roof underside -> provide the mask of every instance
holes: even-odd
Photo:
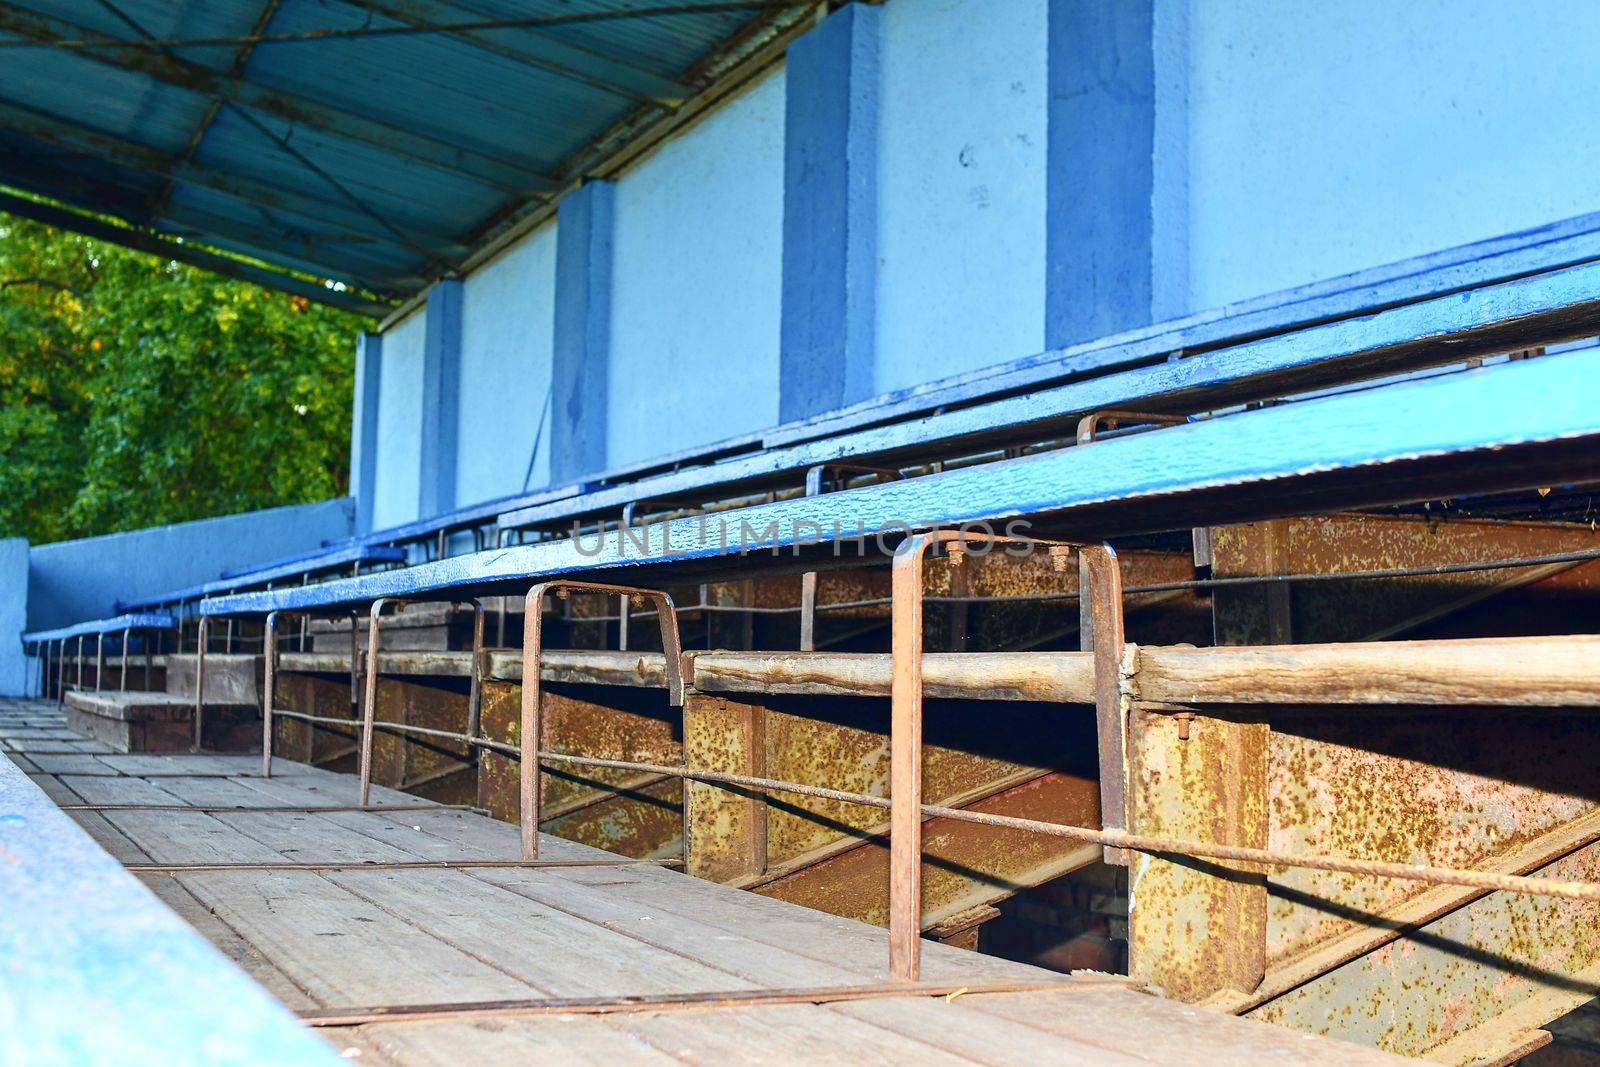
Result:
[[[671,128],[810,18],[820,0],[724,2],[652,0],[0,0],[0,183],[77,210],[63,211],[0,192],[0,208],[374,314],[451,274],[577,181],[604,173],[623,154]],[[204,254],[198,245],[264,262],[267,270]]]

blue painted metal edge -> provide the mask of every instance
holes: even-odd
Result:
[[[402,562],[407,558],[404,549],[390,546],[361,544],[342,547],[334,551],[307,554],[287,559],[281,562],[226,575],[202,586],[206,594],[238,587],[244,584],[260,584],[288,577],[301,577],[319,571],[357,563]]]
[[[145,630],[172,629],[177,626],[177,619],[169,613],[135,612],[98,620],[91,620],[52,630],[23,633],[21,640],[26,644],[34,644],[86,635],[117,632],[127,629]]]
[[[1152,400],[1170,404],[1176,397],[1221,391],[1248,381],[1289,373],[1332,372],[1340,362],[1377,361],[1394,350],[1438,340],[1437,359],[1465,359],[1467,336],[1473,331],[1537,318],[1556,319],[1577,332],[1600,330],[1600,264],[1590,264],[1448,296],[1146,367],[1117,372],[1006,399],[845,434],[603,490],[579,498],[521,508],[500,516],[500,526],[508,529],[606,514],[635,499],[677,498],[718,485],[794,473],[796,486],[804,469],[824,462],[867,458],[913,447],[948,446],[1004,428],[1021,434],[1028,426],[1063,421],[1098,408],[1138,408]]]
[[[109,856],[6,757],[0,756],[0,962],[0,1061],[13,1067],[29,1065],[106,1064],[168,1067],[230,1065],[337,1064],[344,1061]]]
[[[1235,345],[1252,338],[1368,314],[1469,289],[1493,285],[1539,273],[1573,267],[1600,259],[1600,212],[1255,298],[1065,348],[1052,350],[877,396],[809,420],[776,427],[762,436],[766,447],[817,439],[958,403],[969,403],[1010,391],[1042,387],[1074,375],[1162,358],[1173,353]]]
[[[1586,351],[1459,372],[1215,418],[1048,453],[927,476],[643,527],[640,544],[616,531],[597,544],[574,538],[467,555],[409,568],[298,588],[209,599],[199,606],[203,614],[249,613],[360,603],[382,596],[440,593],[465,587],[536,580],[562,574],[696,560],[972,522],[1000,523],[1023,516],[1061,521],[1087,513],[1085,536],[1112,536],[1204,521],[1203,506],[1225,489],[1236,497],[1229,522],[1294,514],[1307,506],[1292,493],[1327,485],[1334,474],[1342,477],[1340,507],[1369,506],[1475,488],[1497,469],[1525,477],[1512,458],[1564,446],[1563,463],[1580,451],[1586,464],[1600,461],[1600,352]],[[1479,467],[1472,476],[1442,473],[1438,460],[1470,456]],[[1192,500],[1182,523],[1170,521],[1172,507]],[[1394,479],[1410,478],[1399,491]]]

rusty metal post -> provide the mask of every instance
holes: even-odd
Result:
[[[127,672],[131,631],[131,627],[127,627],[123,630],[121,642],[121,661],[119,691],[126,692],[127,686]]]
[[[266,617],[264,625],[264,650],[262,711],[263,717],[262,774],[264,778],[272,778],[272,764],[274,735],[273,712],[275,705],[275,690],[277,659],[276,631],[279,611],[271,611]]]
[[[350,614],[351,637],[350,660],[350,714],[352,719],[357,718],[360,704],[360,674],[359,621],[358,613],[353,610]]]
[[[370,803],[372,747],[377,699],[378,659],[381,631],[381,613],[384,607],[391,602],[391,598],[379,598],[372,603],[369,612],[369,625],[365,685],[365,696],[362,709],[359,749],[360,803],[364,805]]]
[[[1268,845],[1268,724],[1260,705],[1244,709],[1146,710],[1135,704],[1129,724],[1130,801],[1135,833],[1229,847],[1262,849]],[[1264,870],[1259,865],[1225,860],[1179,862],[1168,856],[1140,854],[1130,866],[1129,973],[1162,988],[1168,997],[1193,1002],[1224,994],[1251,994],[1266,977],[1269,898]],[[1284,644],[1290,636],[1289,586],[1282,584],[1216,588],[1213,594],[1214,640],[1218,646]],[[1219,577],[1281,573],[1289,568],[1286,524],[1262,523],[1212,531],[1213,575]]]
[[[65,675],[66,671],[65,638],[57,642],[57,678],[56,695],[59,707],[63,702],[66,689]]]
[[[480,735],[482,702],[482,680],[484,672],[484,630],[485,620],[483,603],[477,598],[467,602],[474,611],[467,725],[466,733],[469,738],[477,739]],[[475,761],[479,750],[469,746],[469,754]]]
[[[143,666],[143,690],[147,692],[151,691],[151,676],[154,657],[162,646],[162,634],[160,630],[148,631],[143,643],[144,647]]]
[[[670,595],[663,591],[565,579],[537,583],[526,593],[523,648],[519,742],[519,821],[524,859],[537,859],[539,817],[542,788],[540,753],[542,744],[541,725],[542,600],[546,593],[557,590],[632,595],[654,602],[661,631],[669,705],[682,708],[684,700],[683,658],[675,605]]]
[[[1101,794],[1101,826],[1106,829],[1128,829],[1128,705],[1121,680],[1125,643],[1121,570],[1115,551],[1107,544],[1082,546],[1079,551],[1080,573],[1080,613],[1088,615],[1087,637],[1094,659],[1096,726]],[[1105,862],[1126,867],[1129,855],[1122,849],[1106,848]]]
[[[925,551],[940,540],[936,533],[909,536],[897,549],[892,564],[891,593],[892,678],[891,682],[890,877],[889,974],[893,981],[917,981],[920,976],[922,724],[923,580]]]
[[[205,658],[208,639],[210,616],[201,615],[197,629],[197,649],[193,721],[193,752],[200,752],[202,747],[202,723],[205,682]]]
[[[102,630],[97,636],[97,646],[95,676],[95,690],[97,694],[102,690],[104,667],[105,660],[104,655],[104,642],[105,634]]]
[[[84,635],[80,634],[77,639],[76,662],[76,681],[74,687],[75,691],[82,691],[84,687],[83,678],[84,652]]]
[[[524,859],[537,859],[539,815],[542,783],[538,753],[542,746],[540,709],[541,689],[542,603],[548,584],[542,583],[530,589],[525,597],[520,719],[519,813],[522,853]]]

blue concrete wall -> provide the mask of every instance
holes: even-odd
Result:
[[[617,183],[607,461],[614,466],[764,428],[777,422],[783,187],[784,78],[779,72],[733,100],[625,174]]]
[[[462,282],[453,278],[437,282],[428,293],[424,314],[417,514],[424,517],[453,510],[456,503],[456,479],[461,362]]]
[[[512,494],[548,483],[550,454],[550,400],[556,224],[548,224],[466,279],[464,291],[460,397],[464,416],[459,422],[456,495],[461,506]],[[540,438],[534,455],[536,430]]]
[[[880,107],[880,8],[853,3],[836,11],[789,47],[786,60],[780,380],[779,415],[785,421],[804,418],[868,398],[873,390],[876,323],[878,118]]]
[[[33,547],[29,550],[27,630],[44,630],[115,615],[115,603],[196,585],[217,578],[222,572],[318,548],[324,540],[349,537],[354,531],[354,501],[349,497],[316,503],[284,507]]]
[[[384,332],[377,440],[376,479],[372,517],[374,530],[416,519],[420,480],[420,440],[426,311],[420,310]]]
[[[29,584],[29,545],[25,538],[0,539],[0,696],[30,695],[35,690],[28,663],[22,653],[20,635],[27,630],[27,608]]]
[[[573,248],[571,264],[597,264],[593,244],[535,232],[465,280],[461,372],[464,410],[455,469],[461,503],[521,490],[548,383],[554,398],[530,488],[735,436],[854,399],[1000,364],[1060,345],[1600,209],[1600,142],[1572,134],[1600,94],[1600,20],[1572,0],[1512,4],[1434,0],[1388,5],[1342,0],[1311,6],[1266,0],[889,0],[879,8],[838,10],[791,49],[791,60],[614,177],[605,271],[585,272],[583,313],[562,331],[556,247]],[[385,334],[374,521],[383,526],[416,516],[423,314],[414,314]],[[582,210],[589,190],[560,204],[563,219]],[[577,409],[559,399],[580,384],[589,391]]]
[[[1309,5],[1267,0],[1160,0],[1157,53],[1186,64],[1187,100],[1161,101],[1170,108],[1187,104],[1187,159],[1166,159],[1186,186],[1186,258],[1160,267],[1187,273],[1187,307],[1199,309],[1600,209],[1600,139],[1582,135],[1600,92],[1600,23],[1593,4],[1564,0],[1513,3],[1418,0],[1389,4],[1344,0]]]
[[[567,482],[599,472],[607,466],[606,444],[612,340],[612,275],[616,184],[608,180],[590,181],[564,199],[559,207],[552,327],[552,436],[551,475],[555,481]]]
[[[381,389],[383,337],[374,333],[363,333],[357,342],[352,414],[352,440],[349,482],[350,494],[356,503],[358,533],[371,530],[377,477],[378,434]]]

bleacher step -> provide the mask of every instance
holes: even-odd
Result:
[[[193,700],[164,693],[148,692],[74,691],[65,695],[69,728],[76,732],[105,742],[121,753],[140,753],[189,751],[193,740]],[[244,753],[261,750],[261,718],[258,706],[248,703],[208,701],[204,710],[202,751]]]

